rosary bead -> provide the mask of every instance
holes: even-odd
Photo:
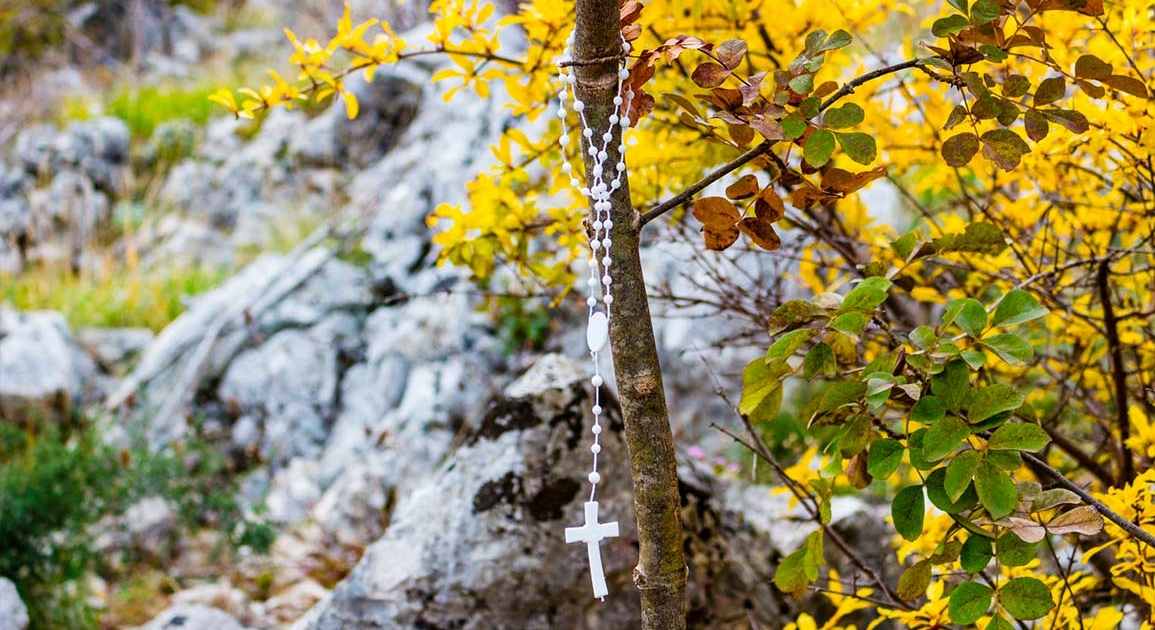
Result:
[[[599,425],[595,425],[591,428],[591,432],[595,435],[600,435],[602,431],[602,429]]]
[[[619,172],[623,172],[626,170],[626,166],[624,162],[618,162],[616,166],[616,170]]]
[[[598,263],[597,264],[597,259],[594,257],[590,257],[592,258],[587,259],[587,264],[591,269],[596,267]]]
[[[619,79],[624,80],[629,79],[629,70],[623,68],[619,70],[618,75]]]
[[[598,152],[597,148],[593,146],[590,146],[588,150],[588,154],[591,156],[596,156]]]
[[[591,378],[591,384],[596,387],[600,387],[603,383],[603,379],[600,375],[596,375]]]
[[[590,189],[583,186],[580,190],[581,194],[585,197],[589,197],[590,195]]]
[[[597,454],[601,452],[601,446],[598,444],[595,444],[591,445],[590,449],[592,453]]]
[[[623,100],[621,96],[615,96],[613,100],[614,105],[618,106],[622,106]]]
[[[604,223],[600,220],[595,220],[592,225],[592,226],[595,231],[599,231],[603,229]]]
[[[589,472],[588,478],[591,484],[595,484],[599,483],[601,478],[599,473],[595,472]]]
[[[571,177],[570,182],[571,186],[576,189],[580,189],[581,188],[580,183],[575,177]]]
[[[608,287],[612,284],[612,277],[607,274],[602,277],[602,282],[604,285]]]
[[[612,114],[609,118],[608,120],[611,126],[619,122],[619,116],[616,114]]]
[[[587,305],[592,308],[596,306],[597,304],[597,298],[592,296],[591,296],[587,298]]]
[[[575,100],[573,107],[574,110],[579,113],[583,111],[585,106],[583,102],[579,100]]]
[[[613,295],[607,293],[603,298],[603,302],[608,305],[612,304],[613,302]]]
[[[624,143],[618,145],[618,149],[619,153],[624,155],[627,151],[627,147]]]
[[[603,223],[605,227],[605,229],[609,230],[613,228],[614,222],[610,219],[606,219]]]
[[[601,246],[600,242],[596,240],[592,240],[591,243],[591,248],[594,252],[595,251],[599,250]]]
[[[602,136],[602,140],[607,143],[611,141],[612,139],[612,133],[608,132],[604,132]]]
[[[565,109],[560,107],[557,111],[557,116],[561,119],[565,119],[567,114]]]
[[[612,245],[612,241],[610,237],[606,236],[608,237],[603,238],[602,240],[602,244],[608,251]]]
[[[583,131],[583,136],[587,138],[591,138],[593,134],[593,130],[589,128],[585,128]]]
[[[587,280],[587,284],[591,289],[596,287],[597,285],[597,279],[592,277]]]
[[[559,138],[559,144],[563,147],[568,146],[570,143],[570,138],[566,135],[564,135]]]
[[[564,174],[570,174],[572,171],[572,165],[568,162],[566,162],[562,165],[561,169]]]
[[[615,190],[619,188],[621,184],[619,180],[616,179],[612,181],[612,183],[611,188]]]
[[[611,257],[607,255],[603,257],[601,262],[604,267],[609,267],[612,265],[612,261]]]
[[[601,414],[603,410],[601,406],[596,404],[591,408],[592,413],[595,415],[599,415]]]
[[[596,156],[597,160],[604,162],[608,157],[608,155],[606,151],[602,150],[598,152],[597,152]]]
[[[623,117],[620,121],[620,126],[623,128],[628,128],[630,124],[630,120],[628,116],[627,117]]]

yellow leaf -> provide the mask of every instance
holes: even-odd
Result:
[[[346,112],[349,119],[355,119],[359,110],[359,105],[356,96],[351,92],[345,91],[343,94]]]

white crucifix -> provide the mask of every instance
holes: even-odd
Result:
[[[599,544],[601,540],[619,536],[618,522],[598,523],[598,501],[589,501],[584,503],[585,524],[580,527],[569,527],[565,529],[566,543],[586,542],[594,596],[604,601],[608,591],[602,564]]]

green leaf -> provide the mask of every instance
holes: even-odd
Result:
[[[860,381],[838,381],[830,384],[823,390],[815,413],[821,414],[862,399],[866,389],[866,385]]]
[[[1028,292],[1018,289],[1014,289],[1006,294],[999,303],[995,311],[992,322],[993,326],[1013,326],[1045,316],[1050,311],[1041,306],[1037,299]]]
[[[1047,615],[1055,606],[1050,591],[1042,581],[1031,577],[1021,577],[1010,580],[999,589],[999,602],[1006,611],[1017,620],[1032,620],[1039,619]]]
[[[853,311],[843,313],[832,320],[828,325],[829,328],[857,337],[862,331],[866,324],[869,320],[869,316],[860,311]]]
[[[981,350],[966,350],[959,353],[960,358],[964,360],[971,369],[977,371],[985,364],[986,356]]]
[[[980,501],[993,519],[998,519],[1008,515],[1013,511],[1017,501],[1017,489],[1008,474],[985,460],[977,467],[974,480],[977,493]]]
[[[985,627],[984,630],[1016,630],[1014,626],[1001,614],[996,614]]]
[[[962,330],[972,337],[979,337],[986,326],[987,320],[987,313],[981,303],[971,298],[962,298],[948,302],[944,316],[944,324],[957,323]]]
[[[1012,170],[1020,163],[1021,157],[1031,151],[1030,146],[1017,134],[1009,129],[1000,128],[987,131],[980,136],[983,155],[994,162],[999,167],[1008,171]]]
[[[919,470],[929,470],[935,467],[936,463],[926,461],[922,454],[922,443],[927,429],[923,428],[915,431],[909,436],[908,443],[908,447],[909,459],[912,466]]]
[[[964,543],[960,557],[960,562],[963,569],[969,573],[977,573],[985,569],[993,555],[993,545],[991,539],[972,533]]]
[[[816,168],[823,166],[828,162],[835,148],[835,139],[833,134],[827,130],[817,129],[810,134],[807,138],[803,150],[803,156],[807,163]]]
[[[766,354],[765,361],[770,362],[784,360],[790,357],[818,332],[811,329],[800,329],[792,331],[781,336],[771,345]]]
[[[934,396],[941,398],[947,410],[958,412],[969,395],[971,389],[969,384],[970,372],[966,362],[960,359],[953,359],[945,364],[942,371],[931,378],[931,390]]]
[[[898,239],[890,243],[891,249],[903,260],[909,260],[915,249],[921,241],[921,235],[916,231],[905,234]]]
[[[1044,139],[1049,133],[1049,124],[1045,116],[1035,109],[1028,109],[1024,115],[1024,128],[1028,137],[1033,141],[1038,142]]]
[[[910,413],[910,421],[928,425],[933,425],[942,420],[945,416],[947,408],[946,402],[940,397],[933,395],[928,395],[920,398],[912,407]]]
[[[924,558],[907,569],[900,576],[897,586],[896,593],[902,601],[913,601],[923,596],[928,588],[932,575],[932,564]]]
[[[892,285],[891,281],[882,277],[868,277],[859,282],[844,298],[839,308],[839,312],[845,312],[856,310],[874,311],[886,299],[888,290]]]
[[[1003,95],[1008,98],[1017,99],[1027,94],[1031,86],[1030,81],[1027,77],[1017,74],[1011,74],[1004,80],[1003,89]]]
[[[944,479],[944,490],[951,502],[957,502],[962,495],[970,485],[976,470],[982,459],[982,454],[974,450],[966,450],[956,456],[947,466]]]
[[[1033,350],[1027,342],[1013,334],[1005,333],[992,336],[981,340],[981,343],[992,350],[1007,363],[1013,366],[1026,366],[1033,357]]]
[[[1127,93],[1140,98],[1148,98],[1148,89],[1144,82],[1129,76],[1125,75],[1114,74],[1101,80],[1102,83],[1114,89]]]
[[[932,32],[935,36],[941,38],[965,30],[971,26],[970,20],[964,15],[953,14],[947,17],[941,18],[935,21],[932,26]]]
[[[1037,555],[1037,543],[1028,543],[1012,532],[1006,532],[998,538],[996,546],[1000,562],[1006,566],[1013,567],[1024,566],[1034,560]]]
[[[784,140],[794,140],[801,137],[805,132],[807,128],[807,123],[797,112],[792,112],[781,119]]]
[[[977,0],[971,7],[970,16],[977,26],[983,25],[993,21],[1002,15],[1003,10],[998,1],[999,0]]]
[[[774,582],[778,589],[797,597],[801,597],[805,592],[810,582],[806,569],[808,558],[807,548],[803,547],[786,556],[779,564],[774,577]]]
[[[993,593],[992,589],[985,585],[973,582],[965,582],[956,587],[950,596],[948,606],[948,615],[953,623],[964,625],[973,624],[989,610],[992,601]]]
[[[1007,472],[1012,472],[1020,468],[1023,463],[1022,458],[1019,451],[1007,450],[988,450],[985,456],[985,461],[989,464],[997,469]]]
[[[991,224],[983,222],[975,222],[967,225],[963,234],[948,234],[934,240],[931,245],[936,253],[940,254],[952,252],[972,252],[996,255],[1006,248],[1006,238],[1002,230]]]
[[[870,443],[867,459],[867,471],[874,479],[887,479],[899,468],[905,448],[900,442],[887,438],[882,438]]]
[[[918,327],[910,333],[909,337],[911,342],[917,347],[921,349],[926,349],[932,347],[938,339],[932,327],[924,325]]]
[[[969,13],[967,0],[947,0],[950,5],[959,11],[964,15]]]
[[[767,365],[763,359],[756,359],[746,366],[743,373],[743,386],[741,398],[739,402],[739,412],[755,423],[772,420],[777,414],[781,406],[783,390],[780,378],[790,367],[782,365],[776,366]]]
[[[905,487],[897,493],[892,502],[892,518],[897,532],[905,539],[909,541],[917,540],[922,532],[925,514],[925,500],[922,485],[915,485]]]
[[[970,132],[963,132],[953,135],[942,143],[942,159],[949,165],[959,168],[970,163],[978,152],[978,136]]]
[[[926,433],[923,443],[923,456],[929,461],[938,461],[957,450],[971,434],[970,427],[956,416],[949,415],[932,425]]]
[[[809,301],[803,300],[790,300],[779,306],[769,318],[769,334],[773,336],[786,331],[798,328],[816,320],[827,317],[825,309]]]
[[[821,52],[832,51],[849,45],[852,41],[851,35],[846,31],[839,29],[830,34],[830,35],[817,51]]]
[[[816,55],[820,52],[820,48],[827,39],[827,33],[823,30],[820,29],[807,34],[804,44],[805,51],[808,55],[812,56]]]
[[[949,514],[957,514],[972,509],[978,505],[978,498],[976,493],[970,485],[957,500],[952,501],[944,489],[946,468],[940,467],[930,472],[926,477],[925,485],[927,497],[934,506]]]
[[[1086,54],[1079,57],[1075,64],[1075,75],[1081,79],[1102,80],[1111,76],[1113,69],[1112,65],[1093,55]]]
[[[848,103],[842,106],[833,108],[826,111],[824,118],[824,123],[827,128],[834,129],[841,129],[851,127],[864,121],[865,115],[863,108],[855,103]]]
[[[804,95],[808,94],[813,91],[814,85],[814,75],[808,73],[799,75],[791,79],[788,83],[788,87],[793,91],[799,94]]]
[[[867,442],[870,436],[872,427],[871,419],[863,414],[855,417],[845,425],[842,435],[839,440],[839,446],[840,454],[846,458],[850,458],[865,450]]]
[[[874,136],[861,132],[854,132],[846,133],[840,132],[835,134],[842,149],[851,160],[862,165],[869,165],[874,162],[877,155],[877,148]]]
[[[980,388],[971,396],[968,411],[968,420],[972,423],[979,423],[999,413],[1018,409],[1025,400],[1025,396],[1014,387],[1006,384],[996,384]]]
[[[1053,103],[1065,97],[1066,91],[1065,79],[1060,76],[1045,79],[1041,81],[1037,88],[1033,100],[1034,107],[1039,107]]]
[[[829,345],[824,342],[819,342],[808,352],[803,363],[803,377],[809,380],[817,378],[821,376],[830,376],[836,373],[837,365],[837,361],[833,349]]]
[[[1049,435],[1039,426],[1026,423],[1011,423],[1002,426],[996,430],[988,441],[988,449],[995,450],[1015,450],[1033,452],[1042,449],[1050,440]]]

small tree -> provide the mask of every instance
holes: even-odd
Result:
[[[690,206],[708,250],[726,250],[744,234],[757,251],[795,261],[792,282],[813,297],[752,303],[725,284],[727,259],[700,254],[718,269],[720,300],[696,299],[747,314],[772,341],[765,355],[747,365],[737,412],[748,431],[738,438],[768,463],[817,524],[805,545],[782,560],[775,582],[785,592],[827,592],[838,607],[827,627],[863,606],[909,627],[1115,627],[1127,606],[1148,615],[1155,598],[1155,516],[1149,506],[1155,473],[1141,473],[1155,453],[1150,375],[1155,367],[1155,269],[1152,265],[1155,134],[1147,80],[1155,66],[1151,37],[1155,24],[1148,6],[1105,6],[1102,0],[950,0],[947,5],[651,1],[645,8],[635,0],[577,0],[576,9],[546,0],[529,1],[497,26],[523,30],[529,48],[509,57],[492,30],[491,5],[434,1],[435,29],[428,49],[415,50],[377,21],[353,25],[347,12],[327,46],[290,35],[301,77],[252,90],[240,104],[227,89],[213,97],[238,115],[339,92],[351,117],[358,103],[343,87],[342,77],[422,54],[446,53],[454,64],[433,76],[488,95],[490,82],[501,82],[516,114],[531,120],[553,110],[552,66],[576,17],[577,90],[597,122],[612,112],[620,37],[636,44],[627,84],[637,94],[627,115],[636,124],[628,183],[613,197],[616,326],[610,336],[627,430],[641,547],[635,580],[643,595],[643,628],[683,627],[684,576],[674,454],[638,253],[639,232],[658,218],[681,225]],[[472,183],[470,208],[439,207],[431,218],[444,259],[487,277],[495,263],[511,263],[546,286],[567,289],[576,279],[569,265],[585,243],[579,197],[564,209],[554,205],[562,162],[552,133],[538,140],[513,127],[493,149],[501,165]],[[832,496],[872,486],[890,497],[903,575],[893,584],[829,527]],[[896,228],[875,222],[855,193],[884,177],[913,213]],[[882,25],[936,39],[935,44],[877,52],[849,34]],[[824,570],[826,542],[842,550],[855,569],[852,577]],[[782,410],[792,380],[808,387],[807,401]],[[720,180],[726,196],[694,197]],[[765,439],[789,434],[794,450]],[[784,248],[776,230],[786,228],[794,235]],[[1104,548],[1115,554],[1115,564],[1098,560]],[[1068,535],[1100,536],[1057,545]],[[1075,566],[1080,545],[1090,566]]]

